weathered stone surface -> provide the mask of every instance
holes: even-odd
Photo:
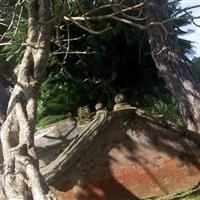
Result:
[[[37,154],[38,154],[40,167],[44,166],[46,165],[52,161],[62,152],[64,148],[68,145],[78,136],[81,131],[80,130],[85,126],[81,127],[78,127],[76,121],[71,119],[66,119],[48,126],[46,128],[42,128],[38,129],[35,135],[35,143]]]
[[[143,111],[134,109],[124,109],[126,110],[116,111],[105,116],[105,120],[97,126],[95,126],[95,120],[88,124],[79,127],[74,120],[67,119],[51,125],[45,128],[38,129],[35,136],[35,142],[40,160],[41,170],[45,175],[44,168],[54,162],[61,153],[74,144],[70,155],[70,159],[75,161],[70,165],[66,164],[65,172],[53,181],[53,186],[61,200],[131,200],[152,197],[157,197],[164,196],[170,193],[177,193],[196,186],[200,181],[200,136],[196,134],[180,128],[176,127],[173,123],[159,120],[146,115]],[[82,138],[91,140],[87,149],[82,143]],[[75,147],[76,141],[80,142]],[[93,131],[88,134],[89,129]],[[98,111],[100,115],[102,115],[101,111]],[[77,153],[81,154],[77,158]],[[87,137],[90,136],[95,135],[95,137]],[[98,127],[98,130],[94,127]]]
[[[166,122],[160,122],[148,116],[140,115],[135,115],[135,111],[131,110],[125,110],[123,111],[115,112],[111,114],[109,122],[100,134],[95,139],[87,150],[81,151],[82,156],[76,162],[72,167],[68,168],[64,174],[59,178],[55,180],[53,185],[61,199],[80,200],[128,200],[159,196],[163,196],[172,193],[176,193],[196,186],[200,180],[200,166],[199,162],[200,158],[200,136],[196,134],[182,130],[175,126]]]

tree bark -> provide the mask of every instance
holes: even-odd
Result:
[[[199,88],[193,79],[192,75],[189,70],[189,66],[185,60],[177,39],[177,37],[174,32],[173,21],[162,23],[164,21],[170,19],[168,11],[168,5],[161,0],[149,0],[146,4],[144,10],[147,16],[146,23],[148,29],[149,41],[152,53],[152,56],[157,68],[158,68],[160,74],[163,78],[168,86],[170,90],[177,100],[179,104],[180,109],[185,120],[187,124],[188,129],[196,132],[200,133],[200,92]]]
[[[50,191],[46,182],[39,172],[38,161],[35,153],[34,138],[36,116],[37,100],[38,92],[40,88],[43,76],[47,65],[50,43],[51,26],[47,22],[50,18],[50,4],[49,0],[33,0],[29,2],[28,9],[28,32],[27,47],[17,73],[17,82],[15,85],[9,101],[6,119],[1,130],[1,138],[4,160],[4,166],[2,178],[1,177],[4,199],[9,200],[39,200],[56,199],[55,195]]]

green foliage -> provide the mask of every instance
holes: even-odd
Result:
[[[138,31],[134,31],[135,37],[131,37],[130,32],[134,32],[131,28],[122,26],[121,24],[116,24],[116,27],[110,31],[98,36],[89,34],[80,40],[71,43],[72,47],[77,46],[81,49],[86,49],[95,53],[83,55],[69,55],[64,68],[60,66],[58,60],[62,60],[62,56],[52,57],[47,70],[48,71],[47,78],[44,82],[41,90],[40,103],[38,109],[38,118],[39,120],[48,115],[55,114],[63,114],[70,112],[75,115],[78,109],[78,108],[88,104],[92,111],[94,109],[94,105],[99,101],[105,104],[107,108],[112,109],[114,96],[121,91],[130,97],[134,92],[143,89],[150,92],[152,86],[159,83],[157,72],[150,55],[145,55],[149,50],[146,36]],[[71,33],[72,37],[77,34],[77,30],[75,27],[71,27]],[[139,54],[138,49],[142,49],[140,61],[138,60]],[[83,32],[79,30],[79,35]],[[139,42],[144,39],[144,43]],[[145,76],[145,78],[140,77]]]
[[[178,200],[199,200],[200,198],[200,189],[199,185],[194,188],[190,189],[189,189],[183,192],[181,192],[174,196],[170,196],[169,194],[169,198],[164,198],[167,200],[175,200],[173,199]]]
[[[47,125],[57,122],[66,118],[68,116],[66,115],[50,115],[48,116],[47,116],[43,118],[38,122],[37,127],[45,127]]]
[[[0,61],[1,59],[0,71],[4,77],[9,80],[11,85],[13,85],[12,81],[13,83],[12,71],[21,60],[26,46],[25,43],[27,36],[28,24],[26,18],[27,20],[27,12],[25,7],[21,6],[15,6],[13,5],[17,2],[11,1],[7,1],[5,5],[0,10],[0,17],[7,26],[2,26],[0,23],[0,31],[2,43],[8,43],[7,45],[1,46],[0,47]]]
[[[159,85],[158,86],[153,88],[150,94],[138,93],[132,96],[132,97],[129,102],[139,108],[142,108],[155,117],[161,117],[167,120],[169,120],[173,122],[182,127],[186,127],[186,125],[180,112],[179,107],[174,96],[172,96],[169,90],[165,87],[164,82],[161,81]]]
[[[53,1],[52,4],[53,4],[52,9],[55,15],[59,15],[63,10],[64,6],[64,4],[62,0],[55,0],[57,1]]]
[[[78,88],[74,87],[74,85],[68,83],[63,76],[62,71],[61,73],[55,74],[51,73],[48,79],[43,83],[42,88],[41,96],[39,101],[38,112],[38,119],[39,121],[44,117],[48,115],[55,114],[65,114],[72,111],[76,110],[76,106],[79,104],[80,100],[83,96],[78,95]]]
[[[68,27],[70,31],[70,38],[80,38],[70,41],[70,52],[85,52],[85,54],[74,53],[68,55],[66,60],[64,54],[51,54],[46,76],[42,85],[38,106],[38,116],[37,120],[38,124],[45,124],[44,121],[51,122],[48,118],[53,119],[56,116],[64,116],[70,113],[77,116],[78,108],[88,105],[93,112],[94,106],[97,102],[102,102],[107,108],[111,110],[114,104],[113,99],[117,93],[124,93],[133,105],[146,109],[155,116],[163,114],[167,118],[182,126],[182,119],[176,101],[166,89],[162,79],[159,76],[157,70],[151,57],[151,52],[148,43],[148,39],[146,33],[137,30],[121,23],[109,20],[96,22],[97,21],[88,22],[87,25],[95,30],[103,30],[108,24],[114,28],[100,35],[94,35],[80,29],[72,23],[67,24],[60,18],[54,23],[63,27],[59,29],[60,39],[67,41]],[[1,67],[12,69],[20,62],[24,51],[25,45],[23,46],[27,36],[27,18],[26,9],[23,9],[22,16],[20,23],[18,25],[18,18],[20,14],[21,8],[17,6],[16,11],[16,18],[12,28],[5,34],[5,41],[15,40],[14,44],[6,46],[0,49],[1,53],[3,54]],[[110,2],[109,0],[98,0],[92,1],[88,0],[74,1],[67,1],[57,0],[52,2],[52,9],[53,15],[57,15],[64,11],[64,3],[67,7],[67,16],[77,16]],[[5,23],[9,24],[12,19],[12,14],[14,10],[13,4],[8,3],[4,10],[0,12],[0,16],[6,20]],[[112,12],[112,7],[102,7],[101,9],[97,9],[89,14],[88,16],[108,14]],[[175,28],[177,26],[181,27],[189,22],[186,19],[179,21],[175,21],[174,26],[176,35],[185,34],[181,29]],[[191,46],[190,42],[180,39],[183,52],[189,52]],[[178,0],[169,4],[170,15],[174,15],[178,4]],[[56,43],[52,43],[51,48],[51,52],[56,52],[59,48]],[[57,32],[54,26],[52,38],[57,40]],[[122,2],[128,5],[133,5],[135,1],[126,0]],[[5,31],[5,26],[4,29],[0,30],[1,34]],[[68,43],[62,43],[66,47]],[[114,4],[118,1],[112,1]]]
[[[200,195],[191,195],[185,198],[183,199],[188,200],[199,200],[200,199]]]
[[[84,107],[79,107],[78,110],[78,118],[80,119],[89,118],[90,116],[90,110],[88,106],[82,106]]]
[[[63,61],[65,55],[52,56],[50,64],[48,67],[47,78],[42,87],[40,101],[40,105],[38,109],[38,121],[46,116],[56,114],[65,114],[69,112],[76,116],[79,108],[88,105],[93,112],[94,106],[97,102],[102,102],[108,109],[112,110],[114,96],[118,93],[124,93],[133,105],[146,109],[155,116],[163,114],[166,118],[176,122],[176,123],[183,126],[183,120],[180,114],[177,103],[168,90],[167,93],[162,79],[159,78],[157,70],[151,57],[150,50],[146,33],[134,29],[123,24],[109,21],[113,29],[100,35],[95,35],[87,33],[72,24],[69,25],[71,39],[80,37],[81,39],[69,42],[71,51],[83,51],[87,54],[69,54],[62,67],[59,63]],[[69,4],[69,11],[70,15],[76,15],[84,10],[86,12],[105,3],[102,1],[96,1],[92,3],[89,1],[74,1]],[[99,30],[106,26],[104,21],[88,23],[92,26]],[[111,12],[110,8],[97,10],[89,15],[102,15]],[[60,32],[63,36],[63,39],[67,39],[66,29],[65,24]],[[189,48],[190,43],[187,43],[182,40],[183,51]],[[182,23],[178,22],[179,27],[186,22],[183,19]],[[174,14],[173,4],[170,13]],[[55,50],[56,46],[52,45],[52,50]],[[137,102],[133,100],[131,99],[138,99]]]

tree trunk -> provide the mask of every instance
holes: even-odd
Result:
[[[3,192],[1,192],[6,200],[40,200],[55,199],[55,195],[50,191],[48,186],[44,179],[41,175],[39,171],[38,161],[35,153],[34,144],[34,137],[36,116],[37,100],[38,90],[40,89],[41,83],[47,64],[49,51],[51,27],[50,24],[46,23],[50,18],[50,4],[49,0],[33,0],[29,2],[28,9],[28,32],[27,47],[17,73],[17,82],[14,88],[9,101],[6,119],[1,130],[1,138],[4,160],[4,165],[3,174],[1,179],[2,183]]]
[[[157,68],[158,68],[160,74],[166,82],[169,88],[172,93],[176,98],[178,102],[183,116],[187,124],[188,129],[196,132],[200,133],[200,92],[199,88],[194,81],[189,69],[187,62],[185,62],[183,52],[182,53],[176,35],[174,34],[173,21],[169,21],[162,24],[161,23],[166,20],[170,18],[168,11],[168,5],[164,4],[163,0],[149,0],[146,4],[144,9],[147,16],[147,20],[146,21],[148,29],[149,41],[152,53],[152,56]]]

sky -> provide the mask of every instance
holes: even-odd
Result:
[[[189,25],[184,28],[185,30],[189,29],[193,29],[194,31],[194,33],[186,34],[188,35],[183,36],[183,38],[194,42],[194,48],[195,54],[191,56],[194,57],[192,56],[200,57],[200,27],[196,27],[195,25]],[[181,6],[183,7],[187,7],[196,5],[200,5],[200,0],[182,0],[181,2]],[[200,7],[196,8],[191,10],[193,14],[193,16],[200,16]],[[196,19],[195,22],[197,24],[200,26],[200,19]]]

